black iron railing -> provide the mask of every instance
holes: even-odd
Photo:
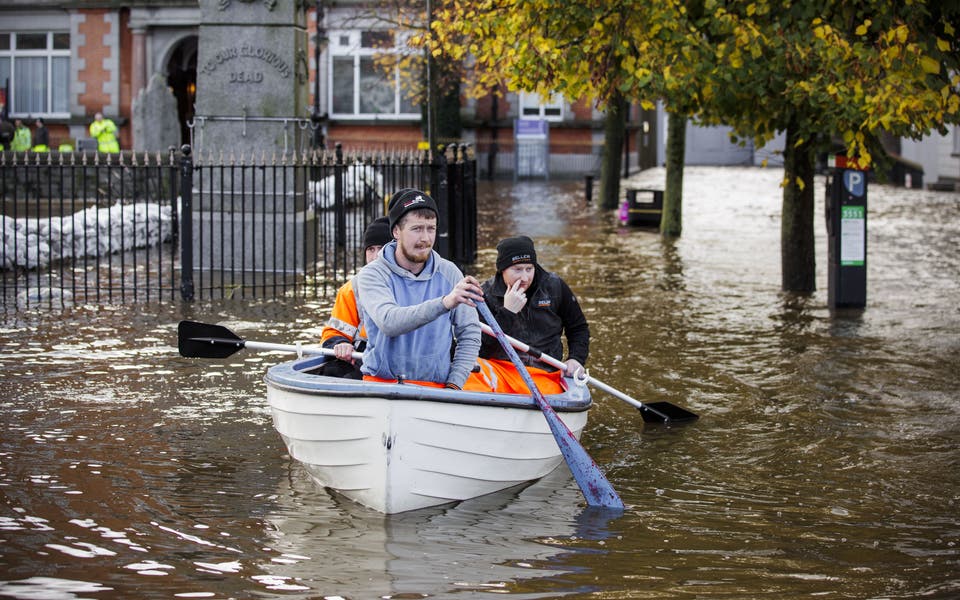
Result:
[[[102,303],[160,300],[171,295],[176,259],[174,248],[179,227],[177,221],[175,164],[173,155],[145,154],[101,155],[94,153],[6,153],[0,157],[0,229],[3,237],[0,252],[0,297],[5,307],[51,306],[78,303]]]
[[[414,186],[433,194],[442,212],[436,250],[463,266],[474,261],[476,254],[476,165],[466,146],[451,146],[442,153],[345,154],[340,150],[283,157],[229,153],[195,158],[188,147],[162,154],[127,153],[109,156],[92,153],[4,154],[0,157],[0,191],[3,246],[0,250],[0,297],[4,307],[59,306],[68,304],[288,295],[326,297],[362,265],[361,237],[366,224],[383,213],[391,191]]]

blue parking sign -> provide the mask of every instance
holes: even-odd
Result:
[[[843,173],[843,180],[845,189],[852,195],[856,197],[862,197],[865,192],[865,172],[854,170],[845,170]]]

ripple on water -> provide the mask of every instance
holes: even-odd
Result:
[[[779,223],[781,170],[694,168],[686,171],[683,237],[669,242],[654,232],[621,227],[595,205],[584,206],[580,182],[481,182],[478,261],[469,269],[485,278],[493,272],[498,238],[523,232],[534,237],[543,266],[562,274],[577,294],[591,325],[590,375],[645,402],[668,401],[699,413],[702,419],[683,428],[645,425],[634,408],[598,390],[583,442],[630,508],[623,516],[591,519],[569,471],[561,468],[540,482],[474,501],[385,519],[315,486],[276,436],[264,398],[263,372],[285,355],[244,351],[224,361],[183,359],[176,354],[176,323],[182,318],[225,323],[248,338],[280,343],[316,340],[331,300],[247,298],[170,306],[70,307],[50,318],[21,313],[2,326],[0,480],[7,508],[0,516],[10,574],[0,587],[1,594],[136,597],[138,591],[165,597],[407,597],[504,594],[516,597],[608,596],[613,597],[951,597],[960,592],[957,451],[960,435],[957,381],[960,319],[954,299],[960,291],[960,205],[955,196],[871,185],[869,219],[868,308],[859,316],[834,317],[827,308],[825,235],[820,208],[815,216],[818,291],[802,297],[780,292]],[[55,568],[58,578],[30,578]]]

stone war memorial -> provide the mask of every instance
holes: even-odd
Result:
[[[306,178],[291,166],[295,156],[309,139],[308,78],[306,16],[304,6],[299,0],[200,0],[201,20],[199,31],[196,104],[192,132],[194,162],[201,166],[194,181],[193,235],[213,251],[195,254],[193,268],[222,272],[301,273],[314,252],[312,207],[306,202]],[[203,165],[224,165],[223,169],[203,169]],[[235,163],[243,168],[226,168]]]

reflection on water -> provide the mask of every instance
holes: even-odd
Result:
[[[383,517],[317,488],[288,455],[272,428],[262,378],[266,368],[288,356],[244,351],[222,361],[182,359],[175,352],[176,323],[181,319],[222,322],[249,339],[280,343],[316,339],[330,306],[294,300],[230,301],[185,306],[75,307],[60,313],[6,314],[0,321],[0,411],[0,596],[26,598],[153,598],[488,597],[492,593],[524,597],[755,597],[952,598],[960,595],[960,468],[960,304],[960,198],[956,195],[871,185],[868,218],[868,306],[859,317],[832,317],[826,305],[826,249],[822,213],[817,212],[818,292],[801,298],[779,291],[779,170],[690,168],[685,181],[684,235],[666,242],[653,232],[621,228],[613,215],[584,204],[582,182],[482,183],[479,261],[470,270],[484,278],[492,272],[498,238],[523,232],[535,238],[541,263],[564,276],[578,295],[592,326],[591,375],[644,401],[667,400],[702,415],[693,426],[645,426],[634,408],[599,391],[582,441],[629,506],[626,514],[613,520],[587,512],[574,482],[565,469],[531,485],[448,507]],[[655,171],[641,174],[641,186],[663,176]]]
[[[591,511],[580,506],[577,490],[567,487],[568,474],[558,471],[531,485],[447,506],[384,516],[317,488],[303,469],[294,466],[289,480],[281,483],[276,495],[274,512],[266,517],[272,550],[281,554],[261,566],[281,589],[301,591],[309,598],[318,594],[348,597],[427,597],[493,591],[514,593],[537,598],[542,592],[524,593],[521,581],[559,577],[572,568],[559,558],[571,552],[580,538],[601,542],[611,535],[610,524],[615,514],[608,511]]]

